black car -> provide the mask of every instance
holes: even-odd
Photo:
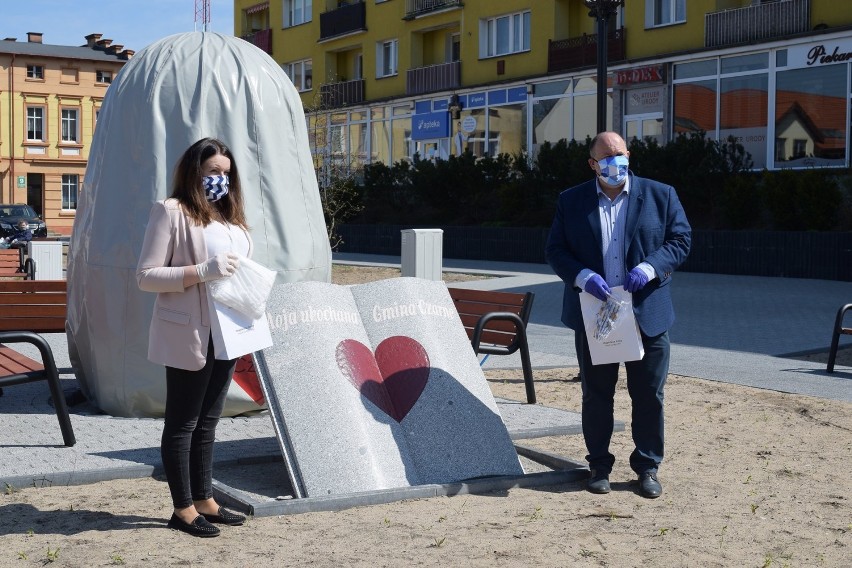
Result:
[[[34,237],[47,237],[47,227],[45,222],[36,213],[33,208],[26,204],[0,204],[0,237],[10,236],[16,232],[15,225],[22,219],[27,221]]]

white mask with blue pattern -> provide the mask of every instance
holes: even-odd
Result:
[[[629,158],[624,155],[617,155],[604,158],[597,162],[600,168],[600,175],[601,179],[611,186],[619,186],[624,183],[628,175]]]

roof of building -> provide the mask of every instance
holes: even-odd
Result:
[[[124,50],[122,46],[113,47],[109,47],[109,39],[104,43],[108,45],[80,46],[67,46],[46,44],[38,42],[26,41],[14,41],[7,39],[0,42],[0,53],[69,59],[77,59],[118,62],[127,60],[134,52],[130,50]]]

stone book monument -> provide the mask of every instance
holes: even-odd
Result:
[[[315,282],[277,285],[266,306],[274,345],[256,356],[263,387],[297,496],[322,496],[419,485],[448,483],[486,476],[520,475],[524,473],[499,411],[444,283],[411,278],[397,278],[351,287]]]

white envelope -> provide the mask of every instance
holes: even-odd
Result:
[[[211,311],[211,334],[217,356],[223,355],[228,359],[234,359],[269,347],[273,344],[266,314],[255,320],[239,311],[224,305],[214,300],[212,304],[215,309]]]
[[[632,306],[632,295],[621,286],[611,288],[613,296],[629,304],[619,314],[619,323],[606,337],[600,340],[595,339],[595,332],[597,325],[597,317],[603,303],[589,293],[580,292],[580,301],[587,341],[593,365],[640,360],[644,355],[644,350],[638,325],[635,319]]]

